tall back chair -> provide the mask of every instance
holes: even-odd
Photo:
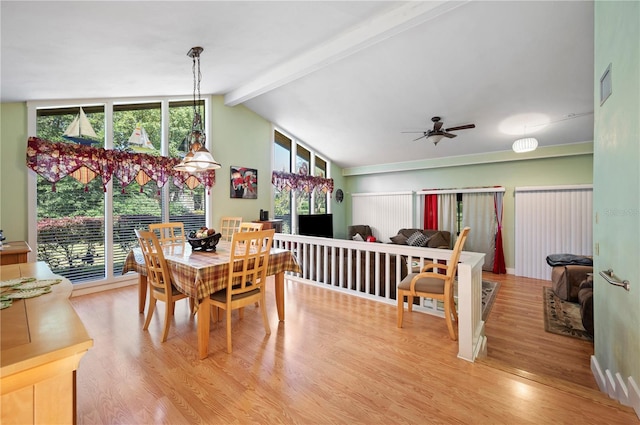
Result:
[[[175,301],[188,297],[179,291],[172,283],[171,272],[167,264],[162,250],[162,246],[155,234],[151,231],[144,231],[135,229],[135,232],[144,256],[145,262],[147,269],[147,281],[151,284],[150,289],[150,301],[146,320],[143,329],[147,330],[154,312],[157,300],[165,302],[165,316],[163,332],[161,342],[166,341],[170,325],[170,321],[173,316],[174,306]]]
[[[211,306],[224,309],[226,313],[227,352],[232,353],[231,326],[231,310],[240,309],[257,302],[259,307],[262,311],[262,315],[265,331],[268,336],[271,332],[266,311],[264,286],[266,283],[267,269],[269,261],[269,257],[275,230],[271,229],[262,231],[234,233],[232,240],[227,287],[211,295],[208,300]]]
[[[219,233],[222,235],[220,240],[227,241],[231,241],[234,233],[238,231],[242,222],[242,217],[221,217]]]
[[[155,223],[149,225],[149,230],[155,233],[159,241],[162,245],[166,244],[177,243],[182,243],[186,242],[186,238],[184,230],[184,224],[181,222],[165,222],[163,223]]]
[[[242,221],[239,228],[239,232],[248,232],[259,231],[263,230],[263,223],[243,222]]]
[[[459,258],[470,229],[466,226],[459,235],[449,261],[447,265],[432,263],[426,264],[419,273],[412,273],[406,276],[398,286],[397,297],[397,326],[401,329],[403,322],[404,298],[407,297],[408,312],[412,312],[413,297],[423,297],[443,301],[446,322],[451,340],[457,340],[457,324],[458,320],[454,297],[454,285]],[[446,274],[438,274],[437,269],[446,270]]]

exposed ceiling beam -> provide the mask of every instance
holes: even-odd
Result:
[[[274,67],[260,76],[233,90],[225,95],[225,105],[230,106],[235,106],[311,73],[367,47],[441,15],[469,2],[471,0],[457,1],[446,1],[410,1],[377,16],[331,39],[326,42]]]

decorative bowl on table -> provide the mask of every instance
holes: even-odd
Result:
[[[195,231],[193,231],[188,234],[187,239],[193,250],[211,251],[215,251],[218,243],[221,237],[221,233],[216,233],[202,237],[197,237]]]

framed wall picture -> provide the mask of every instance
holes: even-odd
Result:
[[[235,166],[230,166],[230,198],[249,199],[257,199],[258,179],[258,174],[257,169]]]

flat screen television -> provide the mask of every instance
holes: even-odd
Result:
[[[299,224],[298,234],[308,236],[312,236],[333,238],[333,227],[332,214],[314,214],[310,215],[298,215],[298,226]]]

